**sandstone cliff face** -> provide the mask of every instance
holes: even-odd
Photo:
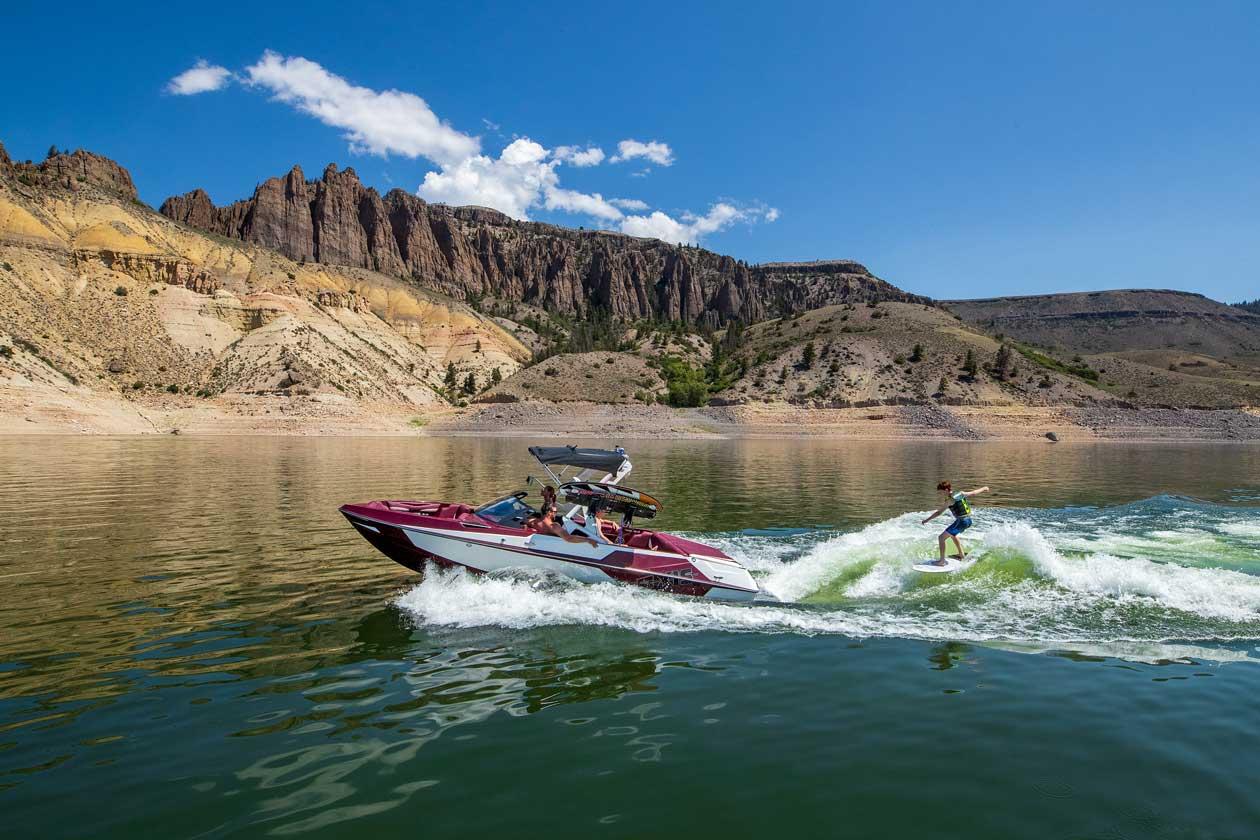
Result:
[[[653,318],[716,326],[737,318],[747,323],[833,303],[892,301],[926,302],[875,277],[858,263],[846,261],[800,264],[782,263],[753,266],[706,250],[600,231],[578,231],[542,223],[518,222],[492,209],[431,204],[399,189],[384,196],[362,185],[353,169],[330,165],[319,180],[305,181],[299,168],[259,185],[252,198],[217,209],[201,189],[165,200],[160,211],[176,221],[279,251],[292,259],[366,268],[412,280],[461,299],[489,297],[527,303],[569,315],[583,315],[598,306],[623,319]]]
[[[126,275],[141,283],[161,283],[174,286],[181,286],[200,295],[213,295],[221,286],[219,279],[211,272],[186,260],[175,257],[133,254],[105,249],[93,250],[85,249],[73,252],[73,264],[76,269],[86,269],[93,263],[99,263],[100,268]]]

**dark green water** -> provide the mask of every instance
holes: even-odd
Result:
[[[666,505],[661,527],[702,535],[744,561],[785,604],[716,605],[639,590],[515,576],[412,575],[377,554],[336,515],[338,503],[386,497],[480,501],[518,487],[531,464],[522,440],[0,439],[0,805],[6,837],[488,836],[611,837],[1252,838],[1260,825],[1256,756],[1260,742],[1260,447],[834,443],[813,441],[635,443],[633,485],[656,493]],[[906,568],[932,550],[936,528],[917,525],[940,477],[993,486],[968,541],[981,559],[963,574],[928,580]]]

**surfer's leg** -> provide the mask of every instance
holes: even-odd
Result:
[[[972,525],[970,517],[963,517],[956,520],[947,527],[941,536],[941,556],[944,557],[945,541],[946,536],[952,539],[957,547],[959,560],[964,559],[965,555],[958,535]]]
[[[938,538],[939,556],[938,560],[934,561],[934,565],[944,566],[946,563],[945,557],[948,532],[946,531],[940,534]]]

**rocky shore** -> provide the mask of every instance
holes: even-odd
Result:
[[[223,397],[207,400],[165,395],[138,400],[112,400],[83,389],[42,393],[0,385],[0,435],[131,434],[279,435],[312,436],[395,435],[563,437],[578,436],[627,440],[653,438],[837,438],[859,440],[908,440],[968,441],[1023,440],[1051,443],[1047,434],[1062,442],[1223,441],[1260,442],[1260,412],[1253,410],[1183,410],[1124,408],[1073,408],[1030,406],[951,406],[920,404],[857,408],[809,408],[780,403],[695,408],[540,401],[476,404],[470,407],[417,409],[414,405],[385,402],[361,402],[330,395]]]

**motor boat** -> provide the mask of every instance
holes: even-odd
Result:
[[[712,599],[752,600],[760,591],[749,570],[717,548],[690,539],[637,527],[633,520],[654,518],[661,510],[660,502],[647,494],[620,485],[633,467],[624,449],[607,450],[569,446],[536,446],[528,448],[551,480],[527,477],[526,483],[550,486],[559,499],[572,506],[556,521],[570,534],[585,538],[576,542],[532,529],[528,521],[539,512],[525,501],[530,491],[520,490],[476,506],[440,501],[379,501],[343,505],[339,510],[367,541],[389,558],[414,571],[422,571],[427,563],[484,573],[509,568],[525,568],[555,572],[585,582],[621,581],[668,592]],[[621,515],[618,523],[600,514]]]

